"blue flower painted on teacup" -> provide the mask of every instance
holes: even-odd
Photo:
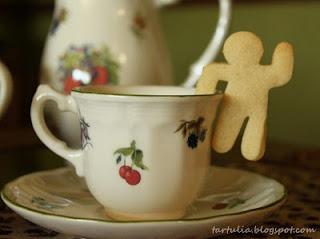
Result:
[[[58,29],[61,24],[62,23],[66,21],[67,15],[67,10],[63,8],[59,10],[57,15],[53,17],[52,23],[49,30],[50,35],[54,35]]]
[[[181,124],[175,132],[176,133],[180,131],[181,131],[184,138],[188,137],[187,138],[187,144],[189,148],[194,149],[198,147],[199,142],[204,142],[206,138],[207,129],[202,126],[205,120],[203,117],[199,117],[198,120],[187,121],[185,120],[181,120]]]
[[[88,129],[90,126],[85,120],[82,116],[80,119],[81,136],[81,148],[84,149],[88,146],[91,146],[92,148],[91,139],[89,135]]]

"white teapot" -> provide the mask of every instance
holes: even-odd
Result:
[[[42,71],[41,82],[51,85],[55,90],[69,94],[74,87],[84,85],[114,84],[125,85],[163,85],[174,84],[171,62],[162,33],[158,16],[158,8],[180,1],[178,0],[56,0],[53,19],[47,39],[42,61]],[[220,15],[217,28],[209,45],[205,52],[196,63],[191,66],[190,74],[184,85],[190,87],[194,85],[200,76],[203,66],[209,63],[217,56],[228,29],[230,17],[231,0],[219,0],[220,6]],[[74,137],[69,140],[63,136],[70,132],[70,127],[76,127],[72,116],[62,115],[54,111],[53,115],[56,126],[62,134],[62,138],[70,143],[75,141]],[[77,132],[75,138],[80,137]]]
[[[170,61],[163,37],[158,19],[157,8],[172,3],[178,2],[178,0],[62,0],[56,0],[53,21],[47,39],[42,62],[42,82],[48,83],[61,92],[69,93],[73,86],[92,84],[133,84],[137,85],[164,84],[173,84]],[[217,29],[209,46],[200,59],[192,66],[190,76],[186,81],[185,85],[190,86],[194,85],[202,71],[202,67],[210,62],[217,56],[227,31],[230,17],[230,0],[219,0],[220,6],[220,16]]]

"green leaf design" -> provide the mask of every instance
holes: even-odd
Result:
[[[63,67],[67,70],[70,70],[74,68],[79,68],[81,67],[81,63],[84,59],[85,57],[83,53],[77,52],[68,52],[61,58]]]
[[[187,127],[184,127],[183,132],[182,132],[184,139],[187,135]]]
[[[136,148],[136,142],[137,141],[133,140],[128,148],[121,148],[115,151],[114,154],[114,155],[118,154],[116,161],[118,165],[123,159],[125,160],[127,159],[122,157],[124,157],[131,156],[132,166],[134,166],[143,170],[148,170],[148,168],[147,166],[143,164],[143,151],[139,149]]]
[[[131,147],[134,151],[136,148],[136,141],[134,139],[131,143]]]
[[[81,45],[83,46],[76,47],[72,46],[60,57],[60,61],[59,70],[62,76],[61,77],[63,81],[67,75],[69,75],[72,70],[76,68],[84,70],[89,72],[95,67],[104,67],[108,71],[109,79],[109,84],[117,84],[119,79],[118,73],[121,67],[120,63],[118,62],[110,51],[110,50],[107,46],[103,46],[97,50],[90,45]]]
[[[143,164],[143,152],[139,149],[135,151],[132,155],[132,161],[135,166],[143,170],[148,170],[148,167]]]
[[[184,123],[181,124],[174,133],[176,133],[183,129],[186,125],[185,121]]]
[[[63,207],[63,206],[56,203],[51,203],[47,201],[43,198],[39,197],[34,197],[31,199],[31,203],[35,205],[36,205],[36,207],[43,209],[49,210],[58,209],[62,209]]]
[[[194,121],[190,121],[188,124],[188,129],[192,129],[197,127],[197,122],[193,120]]]
[[[119,154],[125,156],[131,156],[129,155],[133,154],[134,150],[134,148],[133,150],[130,146],[130,148],[121,148],[115,151],[114,154],[115,156],[115,154]]]
[[[119,164],[122,160],[122,158],[120,154],[116,160],[116,163]]]
[[[118,81],[118,72],[120,68],[120,64],[116,61],[115,61],[113,56],[110,52],[108,47],[104,46],[99,50],[94,50],[92,53],[92,59],[93,65],[98,66],[102,66],[108,69],[110,77],[110,83],[112,84],[116,84]]]
[[[139,38],[142,39],[144,36],[143,32],[138,28],[136,26],[132,26],[131,28],[133,33]]]

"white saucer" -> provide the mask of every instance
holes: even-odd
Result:
[[[27,175],[7,184],[1,194],[3,201],[13,210],[28,220],[49,229],[67,234],[91,238],[100,238],[121,239],[125,238],[136,239],[185,238],[206,238],[212,236],[212,227],[221,228],[231,226],[239,226],[250,225],[264,219],[280,207],[285,200],[286,194],[285,187],[276,181],[254,173],[226,168],[212,167],[205,189],[199,198],[190,208],[187,217],[181,220],[141,222],[118,222],[106,217],[101,207],[91,195],[83,184],[70,168],[66,168]]]

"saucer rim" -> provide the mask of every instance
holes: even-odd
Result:
[[[64,167],[50,170],[41,171],[24,175],[6,184],[1,191],[1,198],[5,204],[11,208],[8,204],[11,204],[11,206],[24,210],[30,213],[37,214],[54,218],[57,218],[74,221],[75,220],[79,222],[97,222],[109,224],[134,224],[157,223],[168,223],[173,222],[182,223],[203,222],[214,219],[219,218],[237,216],[242,215],[249,214],[253,212],[260,211],[271,208],[278,205],[280,206],[287,200],[288,192],[286,188],[283,184],[276,180],[263,175],[252,171],[234,168],[226,167],[215,166],[211,166],[211,168],[218,168],[235,170],[253,174],[257,176],[262,177],[268,180],[273,180],[283,188],[283,193],[282,197],[275,201],[265,206],[233,213],[206,217],[200,218],[178,219],[159,220],[131,221],[120,221],[104,219],[83,218],[70,216],[61,215],[45,212],[22,205],[16,202],[9,197],[6,193],[9,186],[17,181],[22,179],[25,177],[35,176],[39,174],[45,174],[50,172],[66,170],[72,168],[68,167]]]

